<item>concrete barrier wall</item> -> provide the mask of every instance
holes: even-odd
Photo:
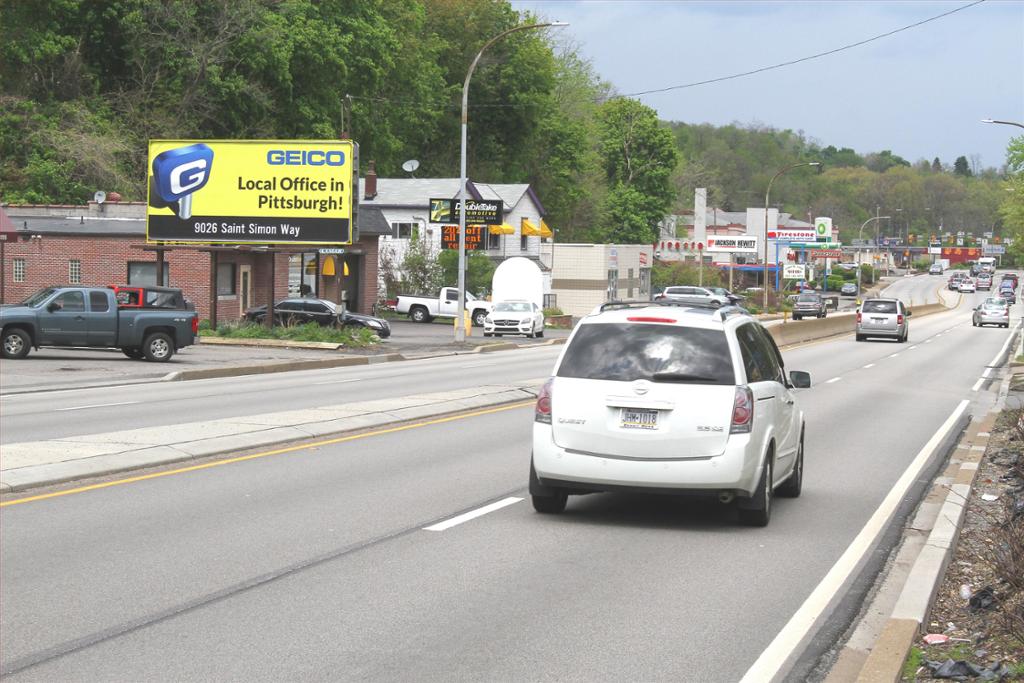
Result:
[[[804,343],[811,341],[844,334],[851,334],[855,333],[856,315],[840,315],[821,319],[813,319],[798,321],[790,321],[780,325],[775,325],[766,328],[780,347]],[[915,306],[910,309],[913,313],[912,320],[932,314],[952,310],[940,303]]]

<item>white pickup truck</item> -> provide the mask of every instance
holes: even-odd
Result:
[[[458,289],[453,287],[443,287],[437,297],[400,295],[397,297],[396,312],[408,315],[413,322],[429,322],[434,318],[455,318],[457,314],[458,302]],[[492,303],[488,301],[477,299],[467,291],[466,296],[466,309],[469,313],[474,326],[482,326],[485,318],[491,309]]]

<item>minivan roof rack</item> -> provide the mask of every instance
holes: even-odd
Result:
[[[628,308],[658,306],[710,310],[718,314],[720,320],[724,320],[730,316],[737,315],[749,315],[749,311],[737,305],[725,305],[717,306],[708,302],[693,302],[663,299],[654,301],[640,301],[634,300],[606,302],[600,306],[600,313],[608,310]]]

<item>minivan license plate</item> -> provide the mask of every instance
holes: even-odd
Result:
[[[621,427],[625,429],[637,429],[654,430],[658,429],[658,411],[651,409],[643,409],[623,408],[621,416]]]

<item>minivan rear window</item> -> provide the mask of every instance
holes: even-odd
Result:
[[[892,314],[897,313],[897,307],[895,302],[887,301],[866,301],[863,306],[863,313],[885,313]]]
[[[725,333],[720,330],[690,328],[660,324],[599,323],[582,326],[571,340],[556,374],[560,377],[621,381],[643,380],[703,384],[730,385],[736,383],[730,351]]]

